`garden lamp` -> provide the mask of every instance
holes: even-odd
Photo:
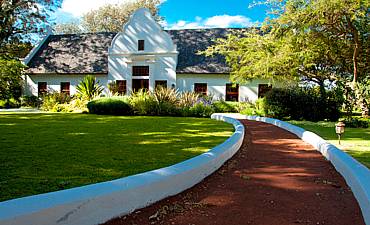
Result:
[[[336,135],[337,133],[339,141],[339,146],[341,143],[340,144],[341,139],[341,135],[344,134],[345,126],[346,125],[342,122],[338,122],[337,124],[335,124]]]

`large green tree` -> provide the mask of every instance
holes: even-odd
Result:
[[[11,41],[22,39],[26,34],[43,32],[45,30],[50,13],[54,11],[56,8],[60,7],[62,0],[1,0],[0,5],[1,5],[0,12],[0,46]]]
[[[13,98],[17,99],[21,96],[22,77],[25,67],[21,62],[20,59],[26,56],[32,46],[27,40],[29,34],[43,32],[48,24],[47,20],[51,12],[61,5],[62,0],[1,0],[0,3],[1,6],[0,11],[0,99],[8,99]]]
[[[227,39],[219,39],[214,46],[209,47],[205,52],[207,55],[220,54],[224,55],[232,70],[232,79],[241,82],[256,78],[279,79],[303,79],[314,82],[324,87],[324,80],[335,80],[344,76],[352,76],[352,81],[356,82],[359,78],[369,76],[369,0],[288,0],[284,1],[270,0],[263,3],[270,6],[273,16],[266,21],[261,29],[256,30],[252,29],[246,33],[229,35]]]

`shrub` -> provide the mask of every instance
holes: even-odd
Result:
[[[153,94],[154,98],[157,103],[156,111],[156,115],[176,115],[178,111],[177,108],[178,98],[178,94],[176,90],[172,89],[162,88],[164,87],[158,87]]]
[[[0,100],[0,109],[6,108],[6,100]]]
[[[213,102],[212,105],[216,113],[234,113],[238,112],[238,106],[239,106],[238,102],[233,102],[219,101],[215,101],[217,102]]]
[[[213,106],[201,103],[198,103],[193,106],[189,108],[185,108],[183,114],[183,116],[203,117],[209,118],[214,112]]]
[[[20,102],[17,100],[13,98],[9,98],[11,99],[0,100],[0,108],[19,108],[20,106]]]
[[[190,108],[192,106],[197,102],[199,98],[199,94],[198,94],[194,92],[184,92],[180,94],[179,99],[179,103],[178,101],[179,107],[186,107]]]
[[[67,104],[71,101],[71,97],[68,95],[63,93],[53,92],[51,93],[50,93],[43,95],[42,100],[41,110],[46,111],[57,112],[61,112],[59,105],[62,104]]]
[[[108,115],[131,115],[132,113],[132,109],[130,105],[127,97],[108,97],[110,98],[103,97],[105,98],[100,98],[90,101],[87,105],[87,107],[89,111],[89,113],[95,114]]]
[[[264,108],[264,98],[260,98],[262,99],[258,99],[255,103],[243,103],[241,108],[240,106],[240,113],[246,115],[263,116],[267,115],[266,114]]]
[[[40,98],[36,96],[22,96],[21,99],[21,106],[24,107],[31,107],[36,108],[41,107],[39,106],[43,103],[42,102],[41,98]]]
[[[352,118],[346,118],[343,122],[345,123],[346,127],[353,128],[368,128],[369,126],[369,121],[366,119],[354,117]]]
[[[140,115],[156,115],[157,113],[157,102],[155,99],[155,97],[148,92],[142,89],[135,93],[132,93],[132,95],[129,99],[129,103],[130,103],[135,114]]]
[[[91,75],[88,75],[84,77],[84,78],[76,87],[77,92],[80,97],[87,100],[90,100],[94,98],[99,96],[103,91],[104,90],[103,86],[98,83],[100,82],[95,79],[97,78]]]
[[[266,94],[265,100],[263,106],[265,112],[270,116],[281,119],[308,120],[313,121],[326,120],[336,121],[340,116],[340,108],[344,100],[335,91],[326,91],[324,97],[317,88],[301,88],[297,87],[295,88],[274,88]]]

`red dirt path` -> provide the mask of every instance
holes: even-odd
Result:
[[[266,225],[309,224],[346,225],[364,224],[360,209],[352,193],[342,177],[338,174],[330,163],[324,159],[320,153],[294,135],[282,129],[265,123],[243,120],[246,127],[245,141],[238,153],[219,170],[194,187],[178,195],[166,199],[144,209],[139,210],[129,215],[109,221],[106,225],[126,224],[131,225],[159,224],[180,225],[205,225],[209,224],[226,225],[240,225],[245,224]]]

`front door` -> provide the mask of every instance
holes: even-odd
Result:
[[[147,92],[149,89],[149,79],[133,79],[132,82],[132,88],[133,92],[136,92],[140,90],[141,89],[146,89]]]

